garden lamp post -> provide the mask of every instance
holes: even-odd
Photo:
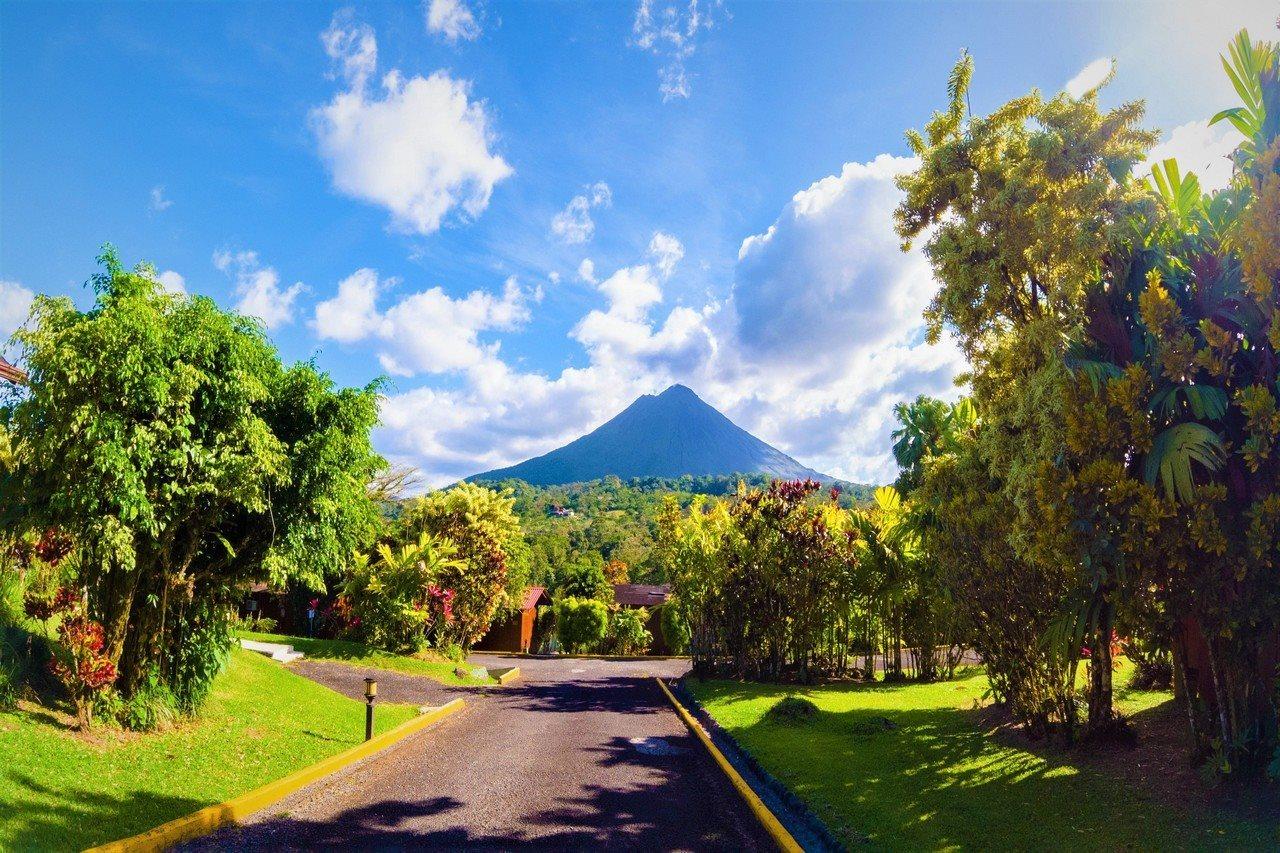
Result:
[[[377,694],[377,683],[376,679],[370,677],[364,679],[365,684],[366,712],[366,741],[370,740],[373,736],[374,704]]]

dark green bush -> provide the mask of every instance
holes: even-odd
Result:
[[[673,600],[669,600],[660,610],[660,628],[663,639],[671,654],[684,654],[688,649],[691,637],[690,627]]]
[[[193,713],[207,696],[215,679],[224,669],[229,659],[232,642],[230,618],[227,611],[211,603],[201,602],[187,608],[174,627],[167,666],[170,689],[178,710],[184,713]]]
[[[818,707],[811,701],[803,697],[790,695],[781,699],[766,712],[766,719],[776,723],[797,724],[811,722],[818,713]]]

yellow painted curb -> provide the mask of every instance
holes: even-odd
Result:
[[[465,702],[460,697],[431,710],[359,745],[228,801],[205,808],[140,834],[92,848],[85,853],[136,853],[165,850],[174,845],[209,833],[227,824],[236,822],[277,802],[292,793],[363,758],[370,756],[437,721],[461,710]]]
[[[498,674],[494,676],[500,684],[505,685],[521,677],[520,667],[511,667],[503,670]]]
[[[779,849],[788,853],[803,853],[803,849],[716,746],[701,725],[677,699],[661,678],[654,678],[686,725],[702,743],[742,797],[768,834],[773,838]]]

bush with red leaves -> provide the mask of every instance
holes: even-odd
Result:
[[[115,666],[103,652],[105,645],[105,635],[102,625],[89,617],[81,594],[73,588],[61,587],[51,599],[27,599],[24,610],[31,616],[43,621],[58,616],[62,617],[58,627],[58,647],[50,666],[51,673],[62,682],[75,704],[81,729],[90,727],[92,707],[97,694],[115,682],[118,673]]]

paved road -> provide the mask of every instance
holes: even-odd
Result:
[[[265,810],[244,826],[227,829],[185,847],[190,850],[351,848],[402,849],[515,849],[769,850],[775,848],[720,771],[678,718],[650,676],[679,677],[688,666],[683,662],[512,659],[480,654],[471,660],[487,666],[520,665],[524,678],[505,688],[449,688],[426,679],[378,671],[380,699],[437,705],[461,694],[468,702],[464,711]],[[353,697],[361,696],[366,669],[342,664],[300,661],[292,668]]]

